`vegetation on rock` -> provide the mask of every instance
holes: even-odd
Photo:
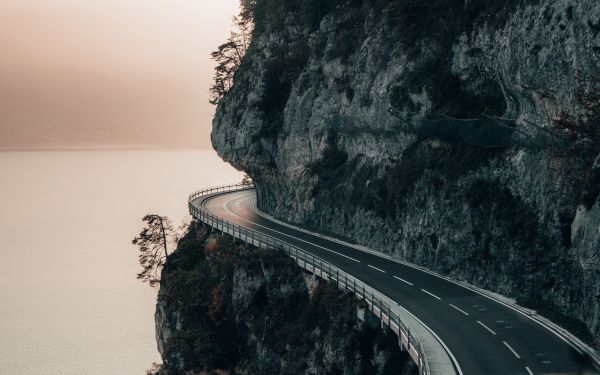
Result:
[[[139,280],[149,283],[150,286],[154,287],[158,285],[160,281],[160,275],[166,260],[169,254],[169,249],[171,245],[175,245],[179,240],[179,233],[185,230],[186,224],[175,230],[169,217],[152,214],[148,214],[142,220],[147,224],[139,234],[132,240],[132,244],[137,246],[139,250],[139,260],[142,270],[137,276]]]
[[[254,0],[250,8],[255,25],[252,46],[236,76],[236,83],[217,109],[212,136],[214,146],[225,160],[250,174],[255,180],[261,209],[285,221],[314,228],[418,264],[444,274],[502,294],[559,319],[583,322],[597,340],[600,336],[600,284],[598,234],[600,182],[599,87],[598,83],[600,6],[596,1],[526,0],[435,0],[426,2],[413,0]],[[296,47],[302,51],[302,59],[290,59]],[[573,330],[584,338],[585,327]]]
[[[157,339],[164,363],[157,374],[204,373],[248,374],[297,374],[301,373],[328,374],[411,374],[416,370],[407,354],[400,351],[396,336],[360,322],[357,318],[358,301],[352,296],[326,283],[319,283],[310,293],[301,269],[283,252],[246,247],[227,237],[210,235],[210,229],[197,225],[192,225],[166,263],[157,305]]]

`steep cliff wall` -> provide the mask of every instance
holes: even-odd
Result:
[[[385,334],[378,326],[372,327],[357,320],[357,300],[327,283],[319,283],[303,273],[287,255],[273,251],[260,250],[235,244],[225,237],[209,236],[210,230],[202,227],[193,227],[167,261],[163,274],[155,316],[158,347],[164,361],[158,375],[207,373],[224,374],[412,374],[417,372],[407,353],[400,351],[397,337],[394,333]]]
[[[236,75],[234,87],[219,103],[211,137],[215,148],[225,160],[248,172],[256,181],[260,208],[276,217],[346,237],[377,250],[512,297],[553,316],[569,317],[584,323],[597,339],[600,335],[600,201],[600,3],[594,0],[512,0],[508,1],[460,0],[408,0],[296,1],[258,0],[255,11],[256,27],[252,45]]]

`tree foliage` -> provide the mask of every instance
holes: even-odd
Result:
[[[241,184],[244,185],[248,185],[252,184],[253,181],[251,177],[246,173],[245,172],[241,181]]]
[[[132,244],[138,246],[139,250],[139,260],[142,270],[136,277],[144,282],[148,282],[150,286],[155,287],[160,283],[160,275],[169,253],[169,246],[178,242],[179,238],[179,233],[186,227],[183,225],[177,230],[175,230],[171,221],[168,217],[154,214],[148,214],[142,220],[147,224],[139,234],[132,240]]]
[[[177,320],[177,328],[169,337],[165,337],[162,374],[192,373],[197,374],[301,374],[313,369],[320,374],[341,374],[344,363],[357,370],[348,372],[364,374],[409,374],[405,367],[412,366],[408,355],[398,350],[396,335],[385,335],[382,330],[358,323],[356,311],[357,301],[349,294],[337,289],[335,285],[319,282],[312,297],[308,293],[301,271],[290,257],[281,251],[254,248],[250,249],[226,236],[210,239],[208,226],[192,227],[179,243],[176,251],[170,257],[158,303],[165,308],[165,316]],[[333,360],[328,360],[327,344],[338,349]],[[247,281],[256,286],[248,289]]]
[[[244,56],[250,45],[254,26],[253,19],[253,11],[255,0],[241,0],[240,5],[241,9],[240,14],[233,19],[234,30],[231,31],[228,40],[219,46],[216,51],[212,52],[210,57],[218,63],[215,68],[214,81],[210,89],[210,103],[216,105],[225,94],[232,88],[234,75],[240,66]]]

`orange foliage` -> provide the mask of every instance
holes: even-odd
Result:
[[[211,319],[216,320],[220,318],[223,314],[223,310],[224,300],[222,295],[220,289],[216,288],[213,288],[211,294],[211,302],[209,308],[208,315]]]

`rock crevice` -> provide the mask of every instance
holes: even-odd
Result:
[[[228,237],[209,236],[210,229],[194,225],[180,243],[176,251],[170,255],[163,271],[155,315],[157,344],[164,362],[157,375],[210,373],[221,374],[403,374],[408,375],[418,373],[407,352],[401,352],[396,335],[392,332],[383,332],[379,326],[372,327],[360,321],[357,316],[358,300],[350,294],[340,291],[334,286],[308,276],[284,253],[273,250],[262,250],[232,242]]]
[[[374,249],[517,299],[523,305],[536,308],[578,331],[589,341],[600,338],[600,275],[596,262],[600,256],[598,212],[600,137],[600,35],[595,27],[600,21],[600,4],[592,0],[511,0],[487,6],[481,1],[413,1],[337,0],[308,23],[305,8],[274,0],[263,0],[256,3],[269,3],[279,17],[263,16],[258,22],[252,44],[236,76],[233,88],[220,102],[213,125],[212,143],[221,156],[236,167],[247,171],[256,182],[259,208],[277,218],[348,238]]]

